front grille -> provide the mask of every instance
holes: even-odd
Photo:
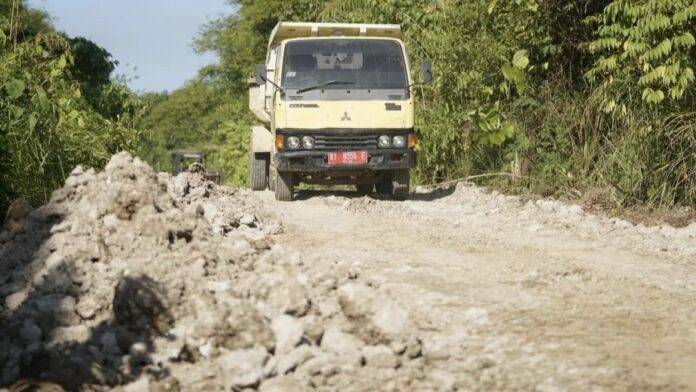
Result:
[[[348,151],[358,149],[376,149],[378,145],[378,135],[359,135],[315,135],[315,150]]]

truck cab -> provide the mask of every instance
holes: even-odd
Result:
[[[375,190],[392,195],[393,199],[402,200],[409,196],[409,170],[416,165],[414,118],[415,110],[411,88],[414,84],[405,47],[401,39],[401,29],[397,25],[312,23],[280,22],[272,32],[265,64],[257,66],[255,77],[250,80],[250,108],[262,124],[252,128],[251,147],[251,185],[254,190],[273,189],[278,200],[292,201],[295,187],[301,183],[328,185],[355,185],[359,192],[369,193]],[[430,67],[427,61],[422,64],[423,81],[430,81]]]

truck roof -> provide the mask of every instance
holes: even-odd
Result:
[[[362,24],[340,23],[318,23],[296,22],[279,22],[272,32],[269,44],[269,49],[286,39],[312,37],[351,36],[380,37],[386,37],[400,39],[402,36],[401,27],[396,24]]]

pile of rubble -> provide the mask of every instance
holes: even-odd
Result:
[[[219,187],[206,181],[202,172],[193,169],[174,178],[156,173],[140,160],[124,153],[114,156],[103,173],[77,168],[46,205],[32,211],[26,209],[10,214],[0,241],[0,386],[9,386],[22,379],[51,382],[68,390],[199,391],[259,389],[263,391],[342,390],[428,390],[420,344],[407,311],[360,276],[360,270],[351,264],[337,263],[328,269],[306,264],[301,254],[283,248],[273,237],[283,229],[250,192]]]

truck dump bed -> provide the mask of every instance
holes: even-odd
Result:
[[[270,49],[284,40],[294,38],[314,37],[347,36],[383,37],[400,39],[402,35],[401,29],[399,25],[391,24],[359,24],[337,23],[317,23],[295,22],[279,22],[272,32],[269,43]]]

